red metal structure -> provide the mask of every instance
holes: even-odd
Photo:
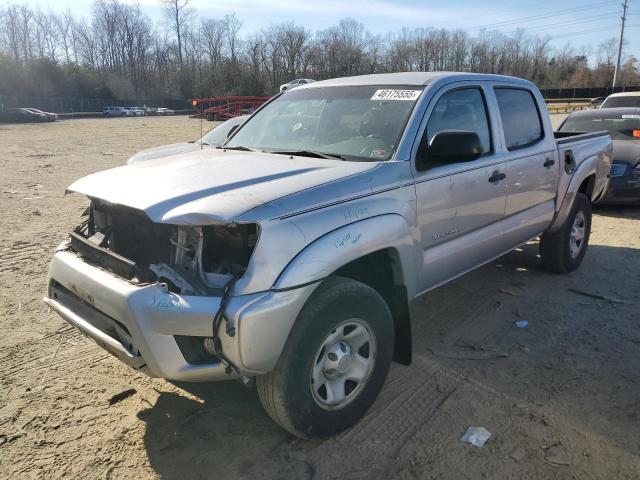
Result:
[[[267,101],[271,97],[261,96],[222,96],[218,97],[202,98],[193,99],[199,112],[190,118],[204,118],[210,121],[226,120],[240,115],[244,115],[252,112],[258,108]]]

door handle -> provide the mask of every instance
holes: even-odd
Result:
[[[494,171],[491,177],[489,177],[488,181],[492,183],[495,183],[500,181],[506,178],[506,174],[498,171]]]
[[[555,164],[555,160],[551,159],[552,158],[547,158],[544,163],[543,165],[547,168],[553,166]]]

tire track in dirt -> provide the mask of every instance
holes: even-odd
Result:
[[[43,270],[39,267],[45,264],[49,255],[51,248],[47,245],[37,244],[21,241],[16,241],[13,246],[0,252],[0,273],[13,272],[20,271],[22,274],[39,273]]]
[[[452,295],[449,287],[447,292],[435,290],[416,302],[412,309],[412,332],[414,349],[419,351],[425,342],[434,340],[433,335],[442,330],[450,331],[468,322],[470,318],[477,317],[496,302],[495,293],[483,291],[470,292],[459,284],[455,286],[461,292],[457,295]],[[464,295],[465,302],[457,301],[458,295]],[[425,312],[422,318],[418,318],[418,312]]]
[[[86,338],[76,329],[69,325],[40,339],[15,345],[9,353],[0,358],[1,369],[0,374],[0,381],[4,382],[13,380],[19,375],[32,373],[37,375],[39,371],[53,370],[63,366],[68,366],[75,371],[111,356],[98,347],[95,343]]]
[[[436,415],[442,406],[457,389],[464,378],[444,362],[430,358],[410,367],[397,367],[390,377],[380,397],[368,414],[353,428],[338,436],[335,440],[324,443],[309,453],[308,460],[315,465],[316,478],[331,478],[332,471],[324,466],[323,459],[330,457],[339,458],[345,478],[358,478],[361,473],[367,478],[389,478],[396,469],[395,460],[406,439],[410,438]]]

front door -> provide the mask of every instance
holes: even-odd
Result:
[[[423,261],[421,280],[421,290],[426,291],[491,259],[503,252],[500,223],[505,213],[506,192],[504,156],[496,154],[492,126],[495,122],[487,105],[487,93],[481,84],[464,84],[437,93],[427,109],[421,140],[426,136],[429,143],[437,133],[444,130],[463,130],[475,132],[480,139],[484,153],[476,161],[437,163],[428,158],[418,166],[414,160],[414,170],[417,199],[417,220],[421,238]]]

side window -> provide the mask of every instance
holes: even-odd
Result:
[[[479,88],[463,88],[446,93],[438,100],[427,123],[426,132],[429,145],[436,134],[444,130],[464,130],[474,132],[479,136],[484,153],[489,153],[492,149],[489,122],[483,94]]]
[[[540,116],[536,102],[530,91],[522,89],[508,88],[496,88],[495,92],[502,121],[507,149],[511,150],[531,145],[543,138],[543,130]]]

